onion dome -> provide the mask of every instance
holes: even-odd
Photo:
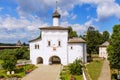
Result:
[[[60,18],[62,16],[58,13],[57,9],[53,14],[52,16],[53,18],[56,17]]]

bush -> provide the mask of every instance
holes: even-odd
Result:
[[[26,70],[33,70],[37,67],[36,66],[32,64],[27,64],[29,65],[25,65]]]
[[[0,74],[0,78],[4,78],[4,75]]]
[[[8,78],[12,78],[10,77],[14,78],[12,77],[21,78],[21,76],[16,74],[11,74],[13,75],[7,75]]]
[[[117,74],[115,73],[116,74],[112,74],[112,76],[111,76],[113,80],[116,79],[117,79]]]
[[[65,80],[65,72],[61,72],[60,74],[60,78],[61,80]]]
[[[69,70],[72,75],[81,75],[82,73],[82,68],[81,61],[76,59],[73,63],[69,65]]]
[[[15,72],[18,73],[24,71],[24,70],[23,66],[17,66]]]

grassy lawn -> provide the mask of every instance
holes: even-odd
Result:
[[[104,60],[93,60],[93,62],[90,62],[90,63],[86,65],[86,67],[90,76],[92,80],[97,80],[100,74]]]
[[[83,76],[81,75],[72,75],[70,74],[67,66],[66,65],[63,69],[63,71],[61,73],[61,77],[65,79],[60,79],[63,80],[70,80],[71,76],[75,77],[76,80],[83,80]]]

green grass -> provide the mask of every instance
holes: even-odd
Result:
[[[102,66],[104,61],[102,60],[93,60],[95,61],[91,62],[90,63],[86,65],[88,72],[92,80],[97,80],[101,72]]]
[[[70,80],[71,76],[75,77],[76,79],[77,80],[83,80],[83,76],[81,75],[72,75],[70,74],[67,66],[66,65],[63,69],[63,71],[61,73],[61,77],[64,77],[64,80]],[[61,78],[61,80],[62,80],[62,79]]]

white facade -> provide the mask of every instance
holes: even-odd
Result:
[[[53,18],[53,26],[51,27],[45,27],[41,28],[41,39],[37,38],[38,39],[32,40],[30,42],[30,60],[31,60],[33,64],[38,64],[39,62],[44,64],[47,65],[51,63],[51,62],[55,62],[55,61],[59,62],[64,65],[66,65],[73,62],[74,61],[76,60],[74,59],[80,59],[85,63],[87,62],[86,51],[86,45],[85,41],[80,38],[74,38],[78,41],[72,41],[72,42],[68,40],[68,29],[63,27],[60,27],[59,24],[59,17],[58,20],[56,16],[55,16],[56,18]],[[71,40],[73,40],[72,38]]]
[[[99,47],[99,57],[106,58],[107,60],[108,54],[106,48],[107,47]]]
[[[59,18],[55,18],[57,17],[53,18],[53,26],[59,26]]]
[[[73,63],[72,62],[76,60],[74,59],[81,59],[85,64],[87,61],[86,55],[87,57],[86,52],[86,44],[84,43],[69,43],[68,46],[68,53],[69,53],[68,57],[69,63]]]
[[[104,58],[108,59],[106,58],[108,58],[107,47],[109,44],[110,43],[106,41],[106,42],[101,45],[100,44],[99,51],[99,57]]]

